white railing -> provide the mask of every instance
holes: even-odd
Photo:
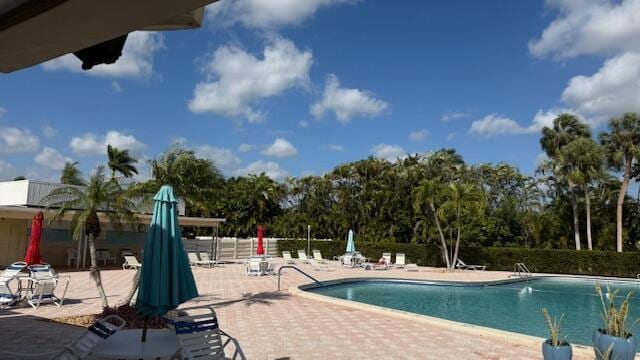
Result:
[[[514,264],[514,273],[510,276],[515,277],[523,278],[526,277],[531,277],[532,275],[531,271],[528,268],[524,263],[518,263]]]

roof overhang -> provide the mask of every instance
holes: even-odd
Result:
[[[39,211],[43,211],[45,218],[52,215],[52,211],[47,211],[40,208],[13,206],[0,206],[0,221],[6,219],[31,220]],[[208,218],[196,217],[178,216],[179,225],[184,226],[201,227],[214,228],[219,227],[221,223],[227,222],[225,218]],[[151,221],[152,215],[148,214],[137,214],[138,223],[145,224],[149,224]],[[70,221],[75,213],[74,211],[68,211],[62,219],[64,221]],[[104,223],[110,222],[105,213],[98,213],[99,220]]]
[[[7,73],[38,64],[65,54],[75,52],[119,37],[137,30],[174,30],[195,28],[200,27],[205,6],[219,0],[37,0],[0,0],[0,72]]]

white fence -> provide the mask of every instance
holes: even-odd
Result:
[[[199,237],[196,239],[184,239],[183,241],[186,251],[209,252],[212,257],[214,253],[217,261],[236,261],[241,259],[245,259],[254,254],[255,254],[258,244],[257,238],[237,238],[221,237],[213,241],[211,237]],[[266,254],[276,257],[281,255],[278,249],[278,241],[283,240],[292,240],[281,238],[263,238],[263,246]],[[331,241],[331,239],[311,239],[314,241]]]

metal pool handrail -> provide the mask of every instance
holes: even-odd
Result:
[[[517,277],[531,277],[532,275],[531,273],[524,263],[517,263],[515,264],[514,265],[514,273],[510,276]]]
[[[295,266],[289,265],[284,265],[279,268],[278,273],[278,290],[276,291],[280,291],[281,286],[280,285],[280,281],[281,273],[284,268],[290,268],[295,270],[304,275],[312,280],[318,285],[322,287],[326,286],[321,282],[313,277],[302,270]]]

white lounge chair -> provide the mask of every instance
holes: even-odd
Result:
[[[198,253],[192,252],[191,251],[187,253],[189,262],[191,266],[206,266],[208,265],[207,262],[200,260],[200,259],[197,254]]]
[[[386,252],[382,254],[382,256],[385,260],[385,262],[389,268],[390,267],[393,265],[392,260],[391,262],[392,257],[391,253],[387,252]]]
[[[0,277],[0,305],[12,305],[16,303],[19,299],[19,294],[13,291],[10,286],[10,282],[15,279],[18,275],[27,265],[25,262],[14,262],[6,268]]]
[[[109,263],[107,262],[111,262],[114,264],[116,263],[116,259],[111,253],[108,249],[96,249],[96,258],[97,262],[102,261],[104,266],[105,266]]]
[[[407,265],[405,261],[406,261],[404,253],[396,253],[396,261],[394,265],[394,267],[403,268]]]
[[[90,354],[92,350],[97,344],[123,328],[126,324],[125,320],[116,315],[109,315],[101,319],[100,319],[90,326],[85,333],[78,338],[71,344],[66,347],[52,359],[56,360],[73,360],[86,359]],[[119,325],[114,324],[112,320],[118,320]]]
[[[460,270],[468,270],[481,271],[485,270],[486,266],[480,265],[468,265],[464,263],[461,259],[457,259],[456,268]]]
[[[310,259],[307,256],[305,251],[303,250],[298,250],[298,257],[301,261],[304,264],[308,264],[310,263]]]
[[[313,252],[313,257],[316,262],[324,264],[326,261],[322,256],[320,250],[315,249],[311,252]]]
[[[246,267],[246,272],[248,276],[258,276],[262,275],[263,272],[262,267],[262,259],[259,257],[253,257],[249,258],[245,265]]]
[[[35,309],[39,308],[42,304],[53,304],[60,307],[64,301],[64,297],[66,296],[70,278],[69,276],[59,276],[49,265],[32,265],[28,267],[31,272],[31,276],[29,279],[29,290],[26,295],[27,303]],[[62,295],[58,296],[55,292],[61,282],[64,282],[64,286],[62,291]]]
[[[266,261],[266,265],[263,269],[263,273],[269,275],[275,275],[275,262],[273,258],[271,256],[267,255],[266,257],[265,255],[263,262]]]
[[[404,268],[406,272],[413,271],[418,272],[419,270],[419,266],[418,268],[417,264],[406,264]]]
[[[142,265],[134,255],[123,255],[123,256],[125,260],[121,267],[124,269],[134,269],[136,270],[142,266]]]
[[[314,270],[320,271],[325,270],[329,271],[329,267],[327,263],[323,261],[323,262],[318,261],[314,259],[310,259],[310,264]]]
[[[349,254],[344,254],[341,260],[342,265],[346,267],[350,267],[353,268],[354,266],[354,259],[353,255]]]
[[[219,328],[219,323],[212,305],[203,307],[193,307],[170,312],[167,316],[168,327],[172,329],[177,333],[179,348],[173,358],[176,359],[193,359],[212,360],[225,359],[225,348],[229,343],[233,342],[236,350],[233,355],[228,357],[232,359],[246,359],[237,341]],[[223,342],[223,336],[228,339]]]
[[[284,264],[295,264],[295,260],[292,257],[290,251],[282,251],[283,261]]]
[[[208,252],[200,252],[199,255],[201,260],[204,264],[204,266],[213,267],[215,266],[215,261],[210,258]]]

